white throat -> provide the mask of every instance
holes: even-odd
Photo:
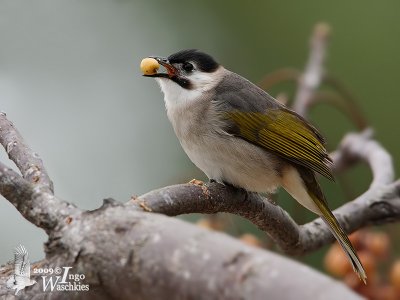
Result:
[[[215,72],[211,73],[198,73],[191,75],[188,79],[192,82],[193,86],[192,89],[186,89],[182,87],[178,84],[171,80],[166,78],[155,78],[159,85],[164,95],[164,99],[167,111],[190,104],[199,99],[201,99],[201,96],[206,92],[212,89],[219,83],[223,76],[222,73],[225,69],[221,66]]]

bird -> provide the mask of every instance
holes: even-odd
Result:
[[[23,289],[27,286],[31,286],[37,282],[34,280],[30,279],[30,262],[28,258],[28,253],[25,247],[20,245],[15,248],[14,253],[14,274],[9,277],[6,283],[7,288],[11,289],[15,289],[15,295],[17,295],[19,291]]]
[[[250,192],[265,193],[274,193],[280,186],[302,205],[322,218],[345,252],[354,270],[362,281],[366,284],[366,273],[358,256],[347,235],[330,209],[316,177],[317,173],[329,179],[334,180],[331,168],[332,162],[325,147],[325,139],[313,125],[295,112],[279,102],[265,91],[240,75],[227,69],[216,61],[212,56],[196,49],[182,50],[167,57],[150,56],[142,61],[141,67],[145,77],[155,78],[162,91],[168,118],[182,147],[192,162],[208,176],[209,180],[233,186]],[[160,65],[164,68],[166,72],[159,72]]]

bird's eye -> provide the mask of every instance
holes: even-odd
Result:
[[[182,67],[185,71],[189,72],[193,70],[194,68],[193,64],[189,63],[190,62],[185,62]]]

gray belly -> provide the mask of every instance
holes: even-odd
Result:
[[[206,135],[194,137],[189,143],[184,139],[180,140],[182,146],[185,151],[194,164],[206,174],[211,179],[221,182],[226,182],[253,192],[271,192],[281,185],[281,181],[280,170],[282,169],[284,162],[274,155],[256,146],[236,137],[218,135],[215,133],[212,135]]]
[[[179,106],[172,106],[168,108],[167,113],[176,134],[184,150],[194,164],[206,174],[211,179],[221,182],[226,182],[253,192],[271,192],[281,185],[282,182],[280,173],[285,166],[285,162],[281,159],[263,149],[241,139],[227,134],[223,130],[223,125],[218,117],[213,113],[216,109],[210,109],[210,102],[199,100],[192,102],[188,102]]]

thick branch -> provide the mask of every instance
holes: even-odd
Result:
[[[228,212],[242,216],[248,219],[271,236],[286,253],[297,254],[305,254],[329,243],[334,240],[327,226],[319,219],[299,227],[284,210],[258,195],[253,193],[249,193],[219,184],[211,183],[202,186],[191,184],[172,186],[153,191],[131,201],[145,210],[173,215],[196,212],[205,213]],[[394,173],[390,155],[376,142],[370,139],[371,132],[367,131],[361,134],[350,134],[345,137],[339,149],[333,155],[335,169],[342,169],[351,162],[362,160],[370,164],[373,174],[373,181],[368,191],[353,201],[346,204],[334,212],[342,226],[349,233],[369,224],[379,224],[396,220],[400,220],[400,181],[392,184]]]
[[[101,208],[75,217],[61,232],[59,239],[50,241],[51,248],[58,249],[57,255],[49,255],[46,261],[41,263],[41,267],[54,267],[72,266],[71,273],[85,274],[84,284],[89,284],[90,292],[43,292],[40,276],[34,277],[39,283],[23,290],[19,299],[88,299],[200,299],[219,299],[223,300],[258,299],[348,299],[355,300],[360,298],[341,283],[317,272],[308,267],[274,253],[248,246],[222,233],[212,232],[187,223],[181,220],[160,215],[141,212],[131,205],[124,205],[109,201]],[[10,295],[11,291],[6,289],[4,282],[7,278],[7,270],[0,271],[0,295]]]

